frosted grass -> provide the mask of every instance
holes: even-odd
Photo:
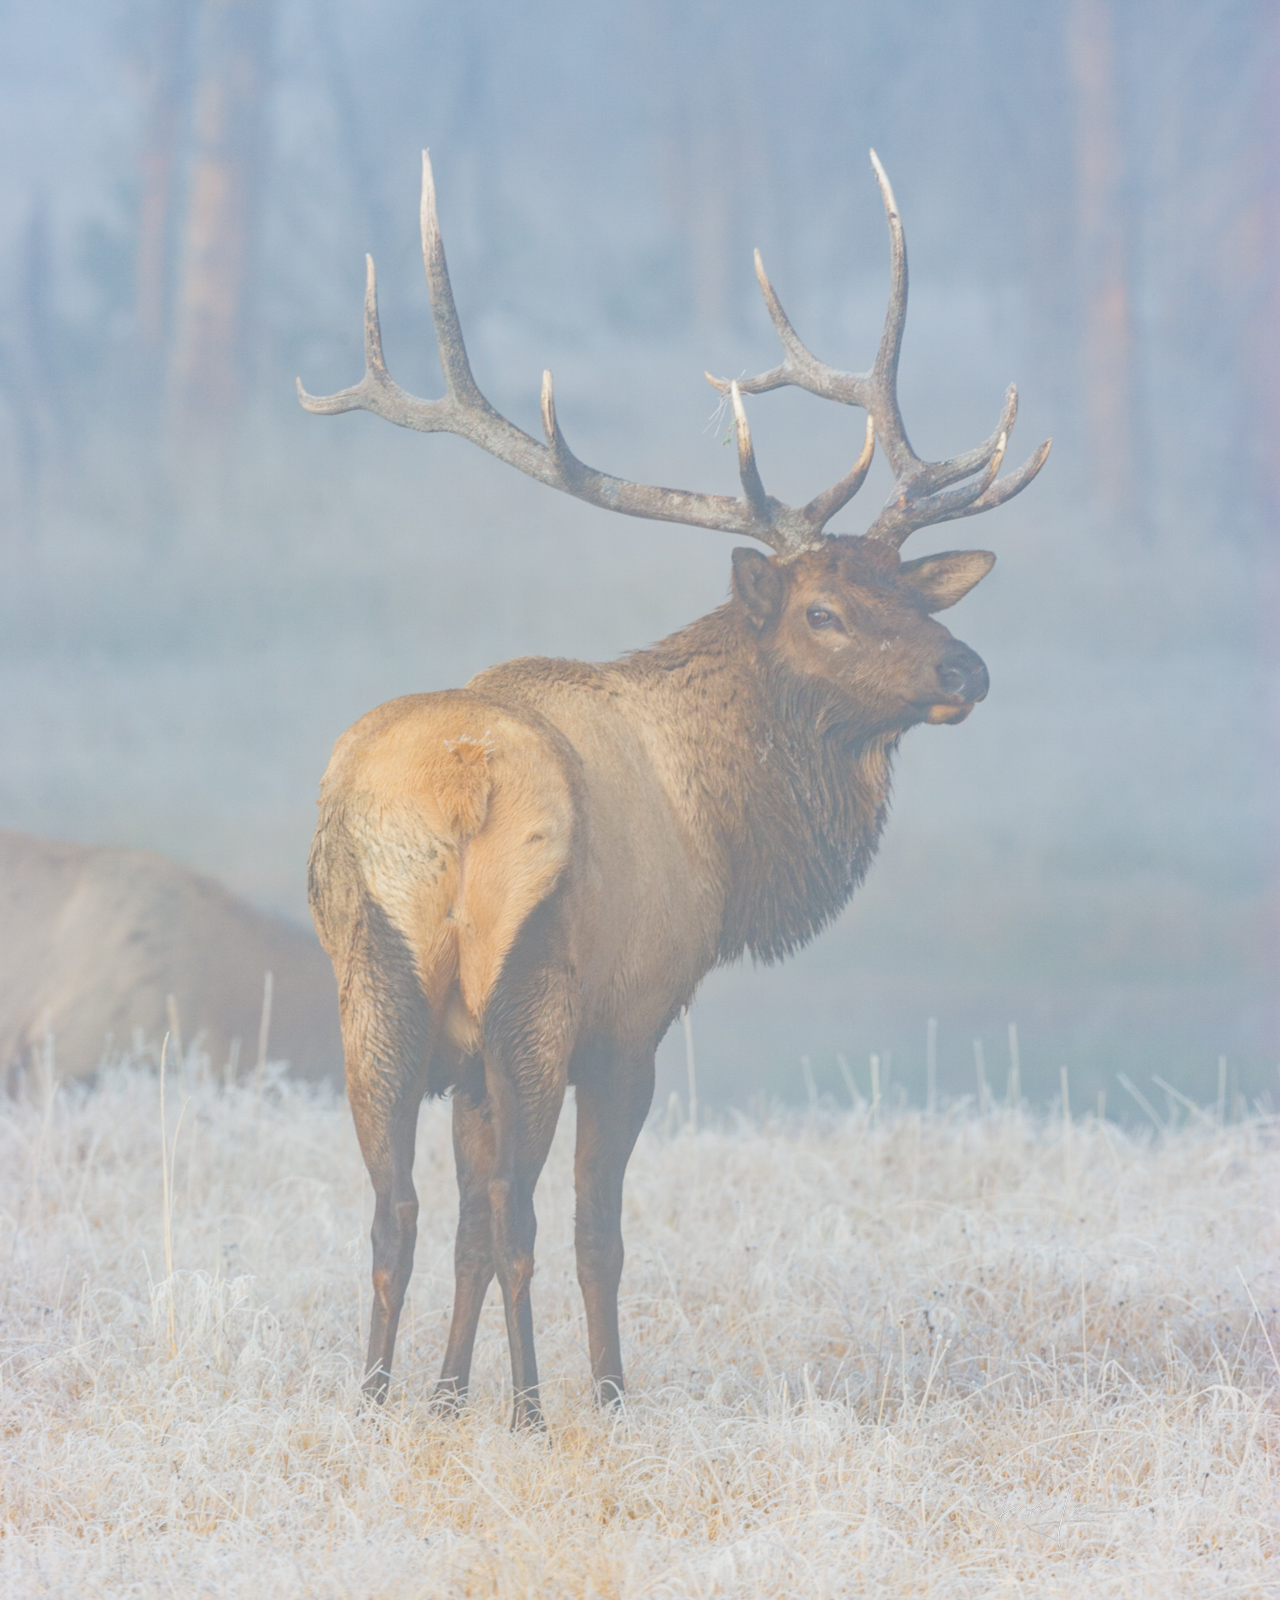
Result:
[[[425,1108],[416,1169],[423,1223],[390,1402],[379,1416],[358,1407],[372,1202],[344,1103],[285,1081],[223,1089],[198,1070],[168,1075],[164,1137],[173,1271],[167,1271],[160,1093],[154,1073],[122,1067],[91,1091],[66,1088],[0,1106],[0,1593],[27,1596],[695,1596],[1270,1595],[1280,1583],[1277,1120],[1220,1124],[1211,1113],[1156,1138],[1100,1122],[1008,1112],[812,1114],[641,1139],[627,1186],[623,1340],[631,1392],[620,1413],[593,1410],[572,1252],[571,1106],[541,1186],[536,1312],[549,1434],[512,1436],[503,1325],[493,1297],[482,1322],[471,1405],[458,1421],[439,1418],[427,1406],[449,1314],[454,1196],[447,1106]]]

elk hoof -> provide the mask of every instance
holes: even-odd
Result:
[[[546,1423],[538,1400],[533,1396],[522,1395],[517,1397],[514,1404],[511,1428],[513,1432],[530,1431],[546,1434]]]

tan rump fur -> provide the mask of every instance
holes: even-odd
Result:
[[[322,785],[320,834],[338,826],[349,840],[364,888],[408,945],[424,998],[455,1044],[467,1055],[478,1051],[485,1005],[518,931],[532,910],[552,891],[569,857],[574,824],[570,791],[553,751],[528,727],[460,694],[406,697],[365,717],[340,741]],[[317,917],[324,935],[323,909]]]
[[[447,824],[458,839],[468,838],[479,831],[486,819],[491,785],[488,761],[493,751],[487,729],[483,741],[464,735],[455,740],[444,740],[424,753],[423,780],[435,795]]]

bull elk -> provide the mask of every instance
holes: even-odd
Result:
[[[465,1395],[483,1297],[496,1272],[503,1294],[518,1425],[540,1419],[530,1294],[536,1225],[533,1197],[569,1083],[577,1089],[575,1250],[597,1397],[623,1392],[617,1299],[624,1254],[620,1223],[624,1170],[652,1101],[655,1047],[709,969],[745,954],[770,963],[803,946],[842,910],[869,867],[885,820],[892,756],[909,726],[961,722],[989,689],[985,663],[932,616],[960,600],[993,566],[992,553],[962,550],[902,562],[898,549],[916,528],[993,509],[1023,489],[1044,465],[1047,442],[1016,472],[998,477],[1017,403],[1011,386],[996,431],[981,445],[948,461],[924,462],[911,448],[898,406],[896,376],[907,301],[907,260],[894,194],[873,152],[891,243],[892,284],[883,336],[871,371],[852,375],[819,362],[797,336],[756,255],[756,274],[785,355],[779,366],[745,382],[708,378],[732,402],[742,490],[740,499],[644,485],[592,470],[572,453],[557,422],[550,372],[543,374],[541,443],[498,414],[475,384],[452,295],[425,152],[420,220],[424,260],[447,394],[435,401],[412,397],[390,378],[382,352],[373,261],[367,257],[364,380],[327,398],[298,391],[304,408],[325,415],[363,408],[408,429],[458,434],[541,482],[607,510],[748,536],[773,550],[734,549],[730,601],[653,647],[604,665],[532,657],[493,667],[459,690],[404,696],[372,710],[339,739],[323,779],[308,881],[316,925],[337,973],[350,1105],[377,1199],[372,1230],[374,1298],[364,1387],[375,1400],[386,1394],[402,1300],[411,1274],[419,1206],[411,1176],[420,1101],[450,1091],[460,1203],[455,1255],[456,1294],[437,1397],[455,1405]],[[786,506],[763,489],[742,398],[788,385],[867,412],[865,443],[849,472],[803,507]],[[878,438],[896,479],[890,498],[861,538],[823,530],[862,486]]]

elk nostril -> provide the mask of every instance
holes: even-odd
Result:
[[[975,652],[966,649],[962,652],[954,652],[937,669],[937,680],[943,692],[971,703],[983,699],[989,690],[989,679],[986,667],[982,660]]]
[[[939,668],[937,675],[940,687],[949,694],[960,694],[966,684],[967,674],[959,668],[953,665],[944,665]]]

